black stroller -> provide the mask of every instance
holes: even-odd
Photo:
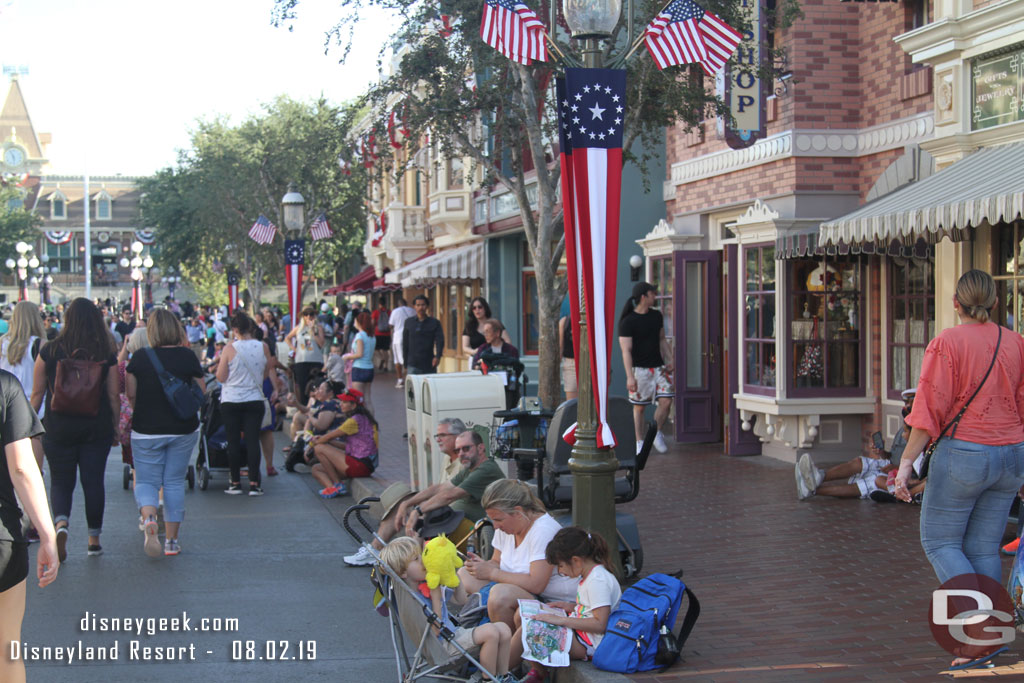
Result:
[[[489,350],[482,354],[479,360],[478,367],[484,374],[505,373],[506,379],[505,387],[506,401],[506,409],[511,409],[519,403],[521,397],[525,395],[528,378],[524,373],[525,366],[518,358],[505,354],[495,353]]]
[[[206,402],[200,413],[200,431],[199,448],[196,460],[195,468],[200,490],[206,490],[209,484],[212,472],[227,473],[229,469],[227,450],[227,442],[220,407],[221,390],[219,386],[209,391]]]

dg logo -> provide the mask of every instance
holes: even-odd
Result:
[[[933,592],[929,613],[929,625],[936,642],[954,656],[975,659],[990,654],[996,649],[1012,642],[1016,636],[1014,610],[1010,596],[1001,584],[986,575],[965,574],[950,579]]]

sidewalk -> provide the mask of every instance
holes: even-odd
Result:
[[[793,466],[766,457],[725,457],[719,445],[671,446],[667,455],[653,454],[642,476],[640,497],[622,508],[637,516],[645,555],[643,574],[684,570],[684,580],[701,600],[702,614],[683,652],[684,661],[663,674],[637,674],[630,678],[643,683],[674,681],[877,680],[949,679],[937,675],[952,659],[930,637],[927,613],[936,578],[921,549],[918,532],[919,507],[837,499],[796,500]],[[408,477],[402,392],[394,387],[394,375],[383,375],[374,382],[373,401],[381,424],[381,466],[377,472],[378,485]],[[997,663],[1010,665],[1020,658],[1005,656]],[[1016,643],[1010,652],[1020,654]]]

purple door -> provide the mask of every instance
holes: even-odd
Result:
[[[683,443],[706,442],[717,442],[722,440],[722,374],[721,315],[722,307],[720,274],[721,253],[717,251],[676,251],[675,256],[675,340],[676,440]]]

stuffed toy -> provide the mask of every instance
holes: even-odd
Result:
[[[458,587],[460,582],[455,571],[464,564],[457,554],[456,546],[442,533],[426,543],[422,552],[422,562],[426,571],[427,584],[430,589],[434,589],[440,584],[453,588]]]

